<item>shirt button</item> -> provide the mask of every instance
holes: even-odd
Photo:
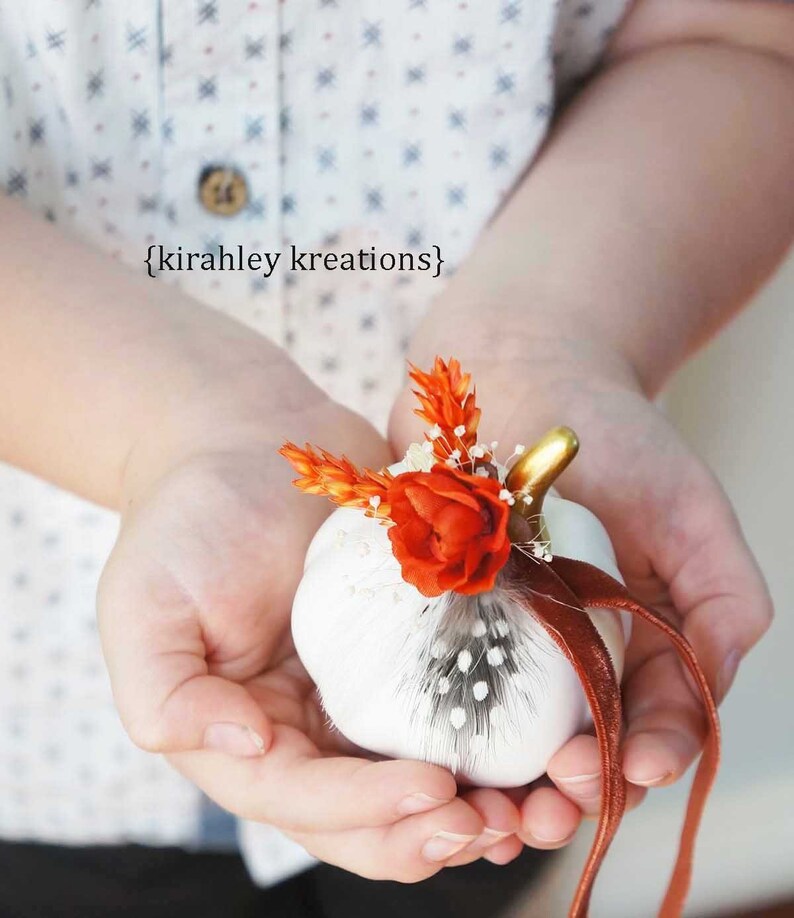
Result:
[[[244,176],[236,169],[220,166],[211,166],[204,169],[199,178],[199,197],[202,204],[207,211],[221,216],[233,216],[240,212],[246,205],[248,201],[248,188]]]

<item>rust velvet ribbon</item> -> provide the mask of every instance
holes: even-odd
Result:
[[[622,719],[621,691],[609,653],[598,631],[585,611],[587,607],[616,609],[630,613],[655,627],[667,636],[683,664],[687,667],[700,694],[708,724],[708,732],[690,794],[675,865],[658,918],[678,918],[682,913],[691,880],[694,845],[707,797],[716,777],[720,756],[720,729],[717,709],[702,669],[690,644],[678,629],[658,614],[634,600],[621,583],[590,564],[557,556],[550,562],[541,562],[514,552],[509,562],[508,581],[516,598],[541,624],[573,665],[581,682],[591,710],[600,753],[602,777],[602,802],[596,835],[581,876],[569,913],[569,918],[587,918],[593,885],[602,862],[622,820],[626,801],[626,789],[621,760]]]

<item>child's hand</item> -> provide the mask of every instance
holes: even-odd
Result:
[[[729,689],[741,659],[767,629],[773,612],[764,581],[746,544],[728,500],[711,473],[686,446],[666,419],[639,391],[628,368],[616,357],[597,356],[589,345],[543,341],[527,347],[513,364],[464,360],[464,368],[473,374],[483,415],[483,440],[499,439],[505,457],[516,442],[529,443],[551,426],[564,423],[576,429],[582,443],[579,457],[561,479],[560,492],[594,511],[607,527],[629,588],[638,598],[678,618],[695,649],[719,702]],[[667,642],[655,631],[635,620],[626,662],[623,688],[627,727],[624,758],[630,805],[638,803],[647,787],[670,784],[681,776],[700,750],[703,727],[701,707]],[[555,786],[530,790],[522,806],[522,839],[535,847],[557,847],[573,835],[582,814],[598,814],[601,766],[594,736],[573,738],[549,763],[548,773]],[[407,392],[392,414],[391,436],[397,450],[422,435],[411,415],[414,398]]]
[[[286,362],[263,378],[257,370],[254,384],[228,392],[204,391],[200,407],[186,407],[179,432],[163,428],[133,451],[125,478],[125,510],[119,539],[103,575],[99,597],[100,631],[118,707],[131,738],[144,749],[168,754],[175,766],[222,806],[243,817],[271,823],[291,834],[315,856],[369,877],[416,880],[432,875],[467,844],[480,838],[486,825],[497,832],[514,833],[518,826],[518,810],[498,792],[477,792],[458,799],[452,774],[438,767],[410,761],[371,762],[360,757],[328,725],[312,683],[297,658],[290,636],[290,607],[308,542],[329,509],[326,501],[308,499],[290,487],[291,469],[276,452],[284,437],[330,443],[374,468],[390,461],[386,444],[366,422],[328,401]],[[473,859],[498,838],[487,834],[461,857]]]

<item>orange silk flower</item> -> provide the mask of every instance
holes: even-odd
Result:
[[[427,472],[408,472],[396,476],[390,484],[387,495],[393,524],[388,531],[395,557],[401,565],[403,578],[427,597],[436,596],[450,590],[471,595],[492,589],[498,573],[508,560],[510,549],[507,527],[510,507],[498,497],[502,487],[499,481],[466,473],[446,466],[437,465]]]

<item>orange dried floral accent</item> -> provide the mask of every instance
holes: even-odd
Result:
[[[337,505],[362,509],[387,520],[391,509],[385,497],[393,477],[387,470],[376,472],[366,468],[359,469],[345,456],[339,458],[324,450],[316,451],[308,442],[303,449],[288,441],[278,452],[289,462],[300,477],[292,483],[306,493],[326,496]]]
[[[477,445],[477,433],[481,412],[476,405],[476,391],[468,392],[472,376],[462,373],[459,361],[453,358],[447,364],[441,357],[436,357],[433,368],[428,374],[410,364],[410,377],[420,388],[413,391],[422,406],[413,412],[432,427],[441,432],[439,436],[431,436],[426,433],[426,439],[432,441],[434,454],[440,461],[445,462],[455,450],[460,450],[460,461],[472,461],[470,450]]]

